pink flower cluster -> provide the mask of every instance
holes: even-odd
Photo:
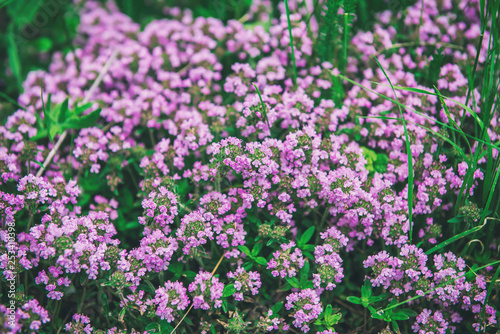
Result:
[[[55,315],[47,305],[73,305],[77,299],[72,289],[85,286],[93,303],[108,297],[113,312],[122,317],[107,328],[107,334],[127,332],[114,326],[146,314],[151,323],[177,322],[191,302],[204,327],[231,307],[223,289],[234,283],[234,298],[240,306],[252,298],[263,315],[248,331],[288,331],[291,326],[308,333],[323,311],[322,302],[344,279],[345,262],[361,271],[361,253],[373,287],[387,290],[393,299],[421,296],[408,306],[420,311],[412,327],[415,332],[455,332],[465,315],[475,318],[473,328],[483,330],[482,311],[488,316],[487,325],[496,324],[496,310],[486,303],[487,284],[483,275],[471,280],[465,276],[465,261],[450,252],[435,255],[432,268],[424,249],[443,240],[443,217],[448,215],[462,187],[468,183],[471,199],[484,177],[487,156],[472,165],[469,158],[483,148],[479,142],[472,145],[466,153],[444,147],[450,131],[440,124],[460,125],[466,133],[472,132],[478,121],[462,107],[466,103],[478,113],[488,112],[479,101],[481,89],[475,86],[467,103],[469,69],[478,51],[479,72],[486,66],[490,32],[486,29],[480,46],[481,23],[479,2],[463,0],[419,0],[404,10],[380,12],[371,31],[358,30],[349,45],[346,74],[369,90],[339,81],[339,69],[329,62],[319,62],[314,47],[320,33],[318,18],[311,14],[322,10],[325,2],[288,0],[297,74],[294,84],[289,28],[283,1],[274,19],[270,0],[253,0],[247,19],[271,22],[269,29],[259,25],[253,29],[239,21],[196,17],[188,10],[165,8],[165,19],[150,22],[142,28],[121,12],[113,2],[101,3],[93,0],[83,2],[75,51],[56,53],[48,70],[31,72],[23,84],[24,91],[17,102],[26,109],[15,111],[0,128],[0,265],[2,282],[18,275],[34,278],[17,310],[13,333],[43,329]],[[68,136],[40,178],[34,175],[54,147],[46,138],[37,138],[45,126],[42,100],[54,107],[69,98],[71,109],[90,92],[93,103],[103,109],[94,125],[81,129],[68,129]],[[119,215],[127,204],[142,232],[130,247],[120,242]],[[93,332],[89,316],[70,308],[65,329],[71,333]],[[500,140],[499,113],[495,111],[485,129],[492,143]],[[468,224],[477,224],[478,208],[471,203],[464,207]],[[408,199],[409,158],[414,166],[414,202]],[[289,292],[275,291],[286,279],[292,282],[301,278],[300,287]],[[317,229],[309,244],[300,242],[300,235],[313,224]],[[93,180],[105,180],[98,196],[89,189]],[[268,310],[268,299],[274,303],[285,302],[286,311]],[[408,40],[399,40],[397,22],[404,22]],[[407,155],[405,129],[400,117],[404,117],[412,154]],[[89,89],[101,72],[104,79],[94,92]],[[403,108],[382,96],[395,97],[386,73]],[[339,103],[331,94],[338,88],[346,93]],[[220,276],[209,274],[221,256]],[[433,91],[434,86],[445,96],[447,109]],[[106,72],[103,67],[114,53],[118,56]],[[133,198],[129,204],[121,193],[126,188]],[[376,54],[385,74],[370,57]],[[319,328],[317,333],[333,333],[332,329]],[[15,254],[14,268],[6,254]],[[407,213],[413,208],[413,227]],[[491,155],[496,160],[499,151],[493,148]],[[7,230],[15,223],[16,235]],[[251,246],[262,245],[254,255]],[[0,304],[1,314],[7,314],[7,308]],[[410,243],[409,229],[415,230]]]

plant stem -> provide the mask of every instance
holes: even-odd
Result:
[[[293,80],[295,86],[297,83],[297,75],[296,62],[295,58],[293,40],[291,23],[289,9],[288,2],[289,1],[285,0],[285,6],[287,19],[289,34],[291,50],[291,54],[292,58],[294,75]]]

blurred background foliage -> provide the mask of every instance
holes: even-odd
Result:
[[[73,41],[76,35],[79,22],[79,10],[83,2],[76,4],[71,0],[0,0],[0,103],[5,104],[7,96],[15,100],[22,90],[22,83],[30,71],[38,69],[47,69],[53,53],[58,52],[66,53],[74,48]],[[189,8],[195,16],[213,17],[226,21],[233,19],[242,19],[251,5],[252,0],[180,0],[115,0],[121,11],[143,26],[155,19],[163,18],[163,7],[174,7]],[[345,0],[352,3],[350,7],[358,15],[352,26],[352,33],[360,29],[364,30],[371,29],[375,21],[374,18],[377,12],[388,9],[394,10],[409,5],[415,1],[395,0]],[[326,0],[324,10],[316,8],[314,15],[325,18],[327,8],[337,8],[341,5],[345,5],[343,0]],[[1,110],[0,122],[4,123],[6,115],[16,106],[12,105]],[[329,39],[334,40],[336,34],[334,26],[323,27],[329,32]],[[277,16],[279,0],[271,0],[273,11],[273,16]],[[324,58],[320,50],[319,58]],[[98,0],[104,3],[108,0]],[[312,0],[316,4],[319,0]]]

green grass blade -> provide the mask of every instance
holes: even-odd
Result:
[[[268,120],[267,114],[267,110],[265,105],[261,94],[259,89],[255,83],[253,85],[256,90],[260,100],[263,111],[264,116],[269,129],[270,135],[271,133],[271,128],[270,124]]]
[[[500,176],[500,166],[497,165],[497,168],[495,177],[493,181],[493,183],[489,189],[490,189],[489,193],[484,209],[481,219],[484,219],[483,214],[484,216],[486,215],[496,190],[496,186],[498,182],[498,180]]]
[[[294,76],[293,80],[295,85],[297,84],[297,72],[295,56],[294,51],[294,45],[293,40],[291,23],[289,9],[288,0],[285,0],[285,6],[287,19],[289,34],[291,50],[291,54],[293,65]]]
[[[486,224],[487,220],[482,224],[484,225],[476,226],[468,230],[458,234],[442,242],[424,253],[427,255],[430,255],[439,250],[460,239],[478,231],[482,229]]]
[[[0,91],[0,97],[4,98],[7,101],[20,109],[25,110],[26,110],[25,108],[18,104],[16,100],[12,99],[11,97],[4,93]]]
[[[400,113],[401,121],[402,121],[405,135],[406,146],[408,162],[408,199],[409,221],[409,243],[412,243],[413,225],[412,217],[413,205],[413,190],[414,184],[413,175],[414,171],[411,151],[409,138],[406,123],[402,109],[398,103],[398,108]],[[392,88],[393,92],[395,96],[395,100],[398,100],[396,92],[387,74],[381,65],[376,57],[374,57],[380,69],[381,69]]]
[[[409,87],[396,86],[392,87],[397,90],[407,91],[412,92],[425,94],[429,95],[433,95],[453,102],[461,107],[470,113],[472,117],[473,117],[481,128],[482,129],[484,128],[484,124],[483,122],[479,117],[476,112],[474,112],[471,108],[460,102],[449,97],[421,89]],[[371,83],[378,84],[376,85],[388,86],[384,84],[371,81]]]
[[[491,280],[491,281],[488,287],[487,294],[485,299],[484,304],[487,305],[492,293],[493,289],[498,278],[500,274],[500,266],[499,266]],[[481,313],[481,317],[484,328],[483,333],[486,333],[486,327],[485,312],[486,308],[484,307],[483,306]]]
[[[7,48],[9,65],[16,80],[16,82],[19,91],[22,91],[22,83],[23,81],[21,73],[22,73],[17,44],[12,29],[10,29],[7,35],[7,43],[8,47]]]
[[[437,289],[445,286],[451,283],[447,281],[443,283],[442,283],[434,288],[434,289],[429,290],[420,295],[417,295],[404,301],[395,304],[388,307],[384,309],[380,310],[377,311],[378,314],[383,313],[389,310],[394,309],[400,306],[408,303],[425,296],[431,293]],[[474,270],[470,270],[466,273],[454,278],[454,280],[457,280],[469,274],[483,269],[487,267],[492,266],[499,264],[500,264],[500,261],[496,261],[480,267]]]
[[[409,121],[406,123],[416,125],[435,135],[436,136],[445,141],[454,147],[461,155],[465,162],[466,161],[469,165],[469,161],[468,158],[465,153],[460,146],[459,146],[454,142],[448,138],[433,130],[427,127],[417,123]],[[383,116],[359,116],[357,117],[364,118],[370,118],[386,120],[400,120],[400,118]]]
[[[458,130],[427,115],[409,107],[389,97],[375,91],[363,85],[340,74],[339,74],[333,78],[338,77],[350,83],[366,90],[378,96],[399,106],[417,114],[422,117],[434,122],[452,131],[459,132]],[[466,137],[473,139],[477,141],[495,149],[500,149],[500,144],[494,145],[474,136],[464,133]],[[433,95],[437,95],[427,91],[422,90],[422,92],[428,94]],[[395,89],[398,89],[398,86],[395,86]],[[379,82],[375,84],[380,84]],[[446,99],[453,100],[448,98]]]
[[[15,0],[6,0],[6,1],[0,4],[0,9],[4,7],[5,6],[6,6],[10,3],[14,1]]]

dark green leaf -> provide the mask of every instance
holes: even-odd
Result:
[[[267,264],[267,260],[263,257],[259,257],[255,258],[255,261],[260,265],[266,266]]]
[[[449,223],[459,223],[463,222],[463,217],[462,215],[458,215],[458,216],[452,218],[447,221]]]
[[[184,272],[184,276],[186,276],[188,278],[194,278],[196,275],[196,273],[192,271],[186,271]]]
[[[239,248],[238,249],[248,256],[252,258],[251,252],[249,248],[247,246],[243,246],[241,245],[237,247]]]
[[[315,229],[315,226],[310,226],[312,227],[308,228],[300,238],[300,239],[297,244],[298,244],[299,248],[307,244],[307,243],[311,238],[314,233]]]
[[[307,244],[303,246],[302,249],[302,250],[307,251],[314,249],[316,246],[311,244]]]
[[[8,47],[6,49],[8,56],[9,65],[12,72],[16,80],[17,85],[19,90],[22,90],[22,85],[23,79],[21,74],[22,72],[21,67],[21,63],[18,52],[18,47],[12,29],[7,33],[7,43]]]
[[[271,307],[271,309],[273,313],[273,315],[274,315],[278,314],[281,309],[283,305],[283,302],[277,302],[276,304]]]
[[[227,297],[231,296],[236,292],[236,288],[235,288],[234,284],[229,284],[224,287],[223,293],[223,297]]]
[[[65,128],[70,129],[80,129],[89,127],[93,126],[99,117],[100,115],[101,110],[99,107],[98,109],[88,114],[83,116],[78,119],[72,118],[68,120],[64,123]]]
[[[174,328],[166,321],[168,320],[161,320],[161,333],[164,334],[170,334],[173,330]]]
[[[302,288],[305,288],[305,284],[307,284],[308,276],[310,268],[310,265],[308,260],[306,260],[303,267],[301,268],[300,273],[300,284]]]
[[[55,108],[54,112],[55,111],[57,110],[57,113],[53,115],[53,119],[57,119],[57,121],[59,124],[64,123],[66,119],[68,116],[68,112],[69,108],[68,107],[69,103],[69,99],[65,99],[65,101],[58,107],[60,108]]]
[[[102,289],[99,293],[99,300],[103,308],[104,313],[107,314],[109,313],[109,304],[107,295],[105,294],[103,290]]]
[[[347,302],[348,301],[355,304],[362,304],[362,302],[360,298],[358,297],[352,296],[348,296],[347,298]]]
[[[400,313],[407,315],[409,317],[415,317],[419,314],[413,310],[409,309],[398,309],[397,312]]]
[[[398,320],[402,321],[407,320],[410,318],[406,314],[398,312],[396,312],[392,314],[391,317],[392,320]]]
[[[295,277],[286,277],[285,279],[292,287],[296,288],[300,288],[300,285],[298,279]]]
[[[144,329],[150,333],[157,333],[160,328],[160,327],[158,323],[149,323]]]
[[[252,256],[257,256],[260,252],[263,246],[263,243],[259,243],[255,244],[252,250]]]
[[[369,279],[366,279],[363,286],[362,286],[361,290],[361,294],[362,298],[370,298],[372,293],[372,287],[371,283]]]

